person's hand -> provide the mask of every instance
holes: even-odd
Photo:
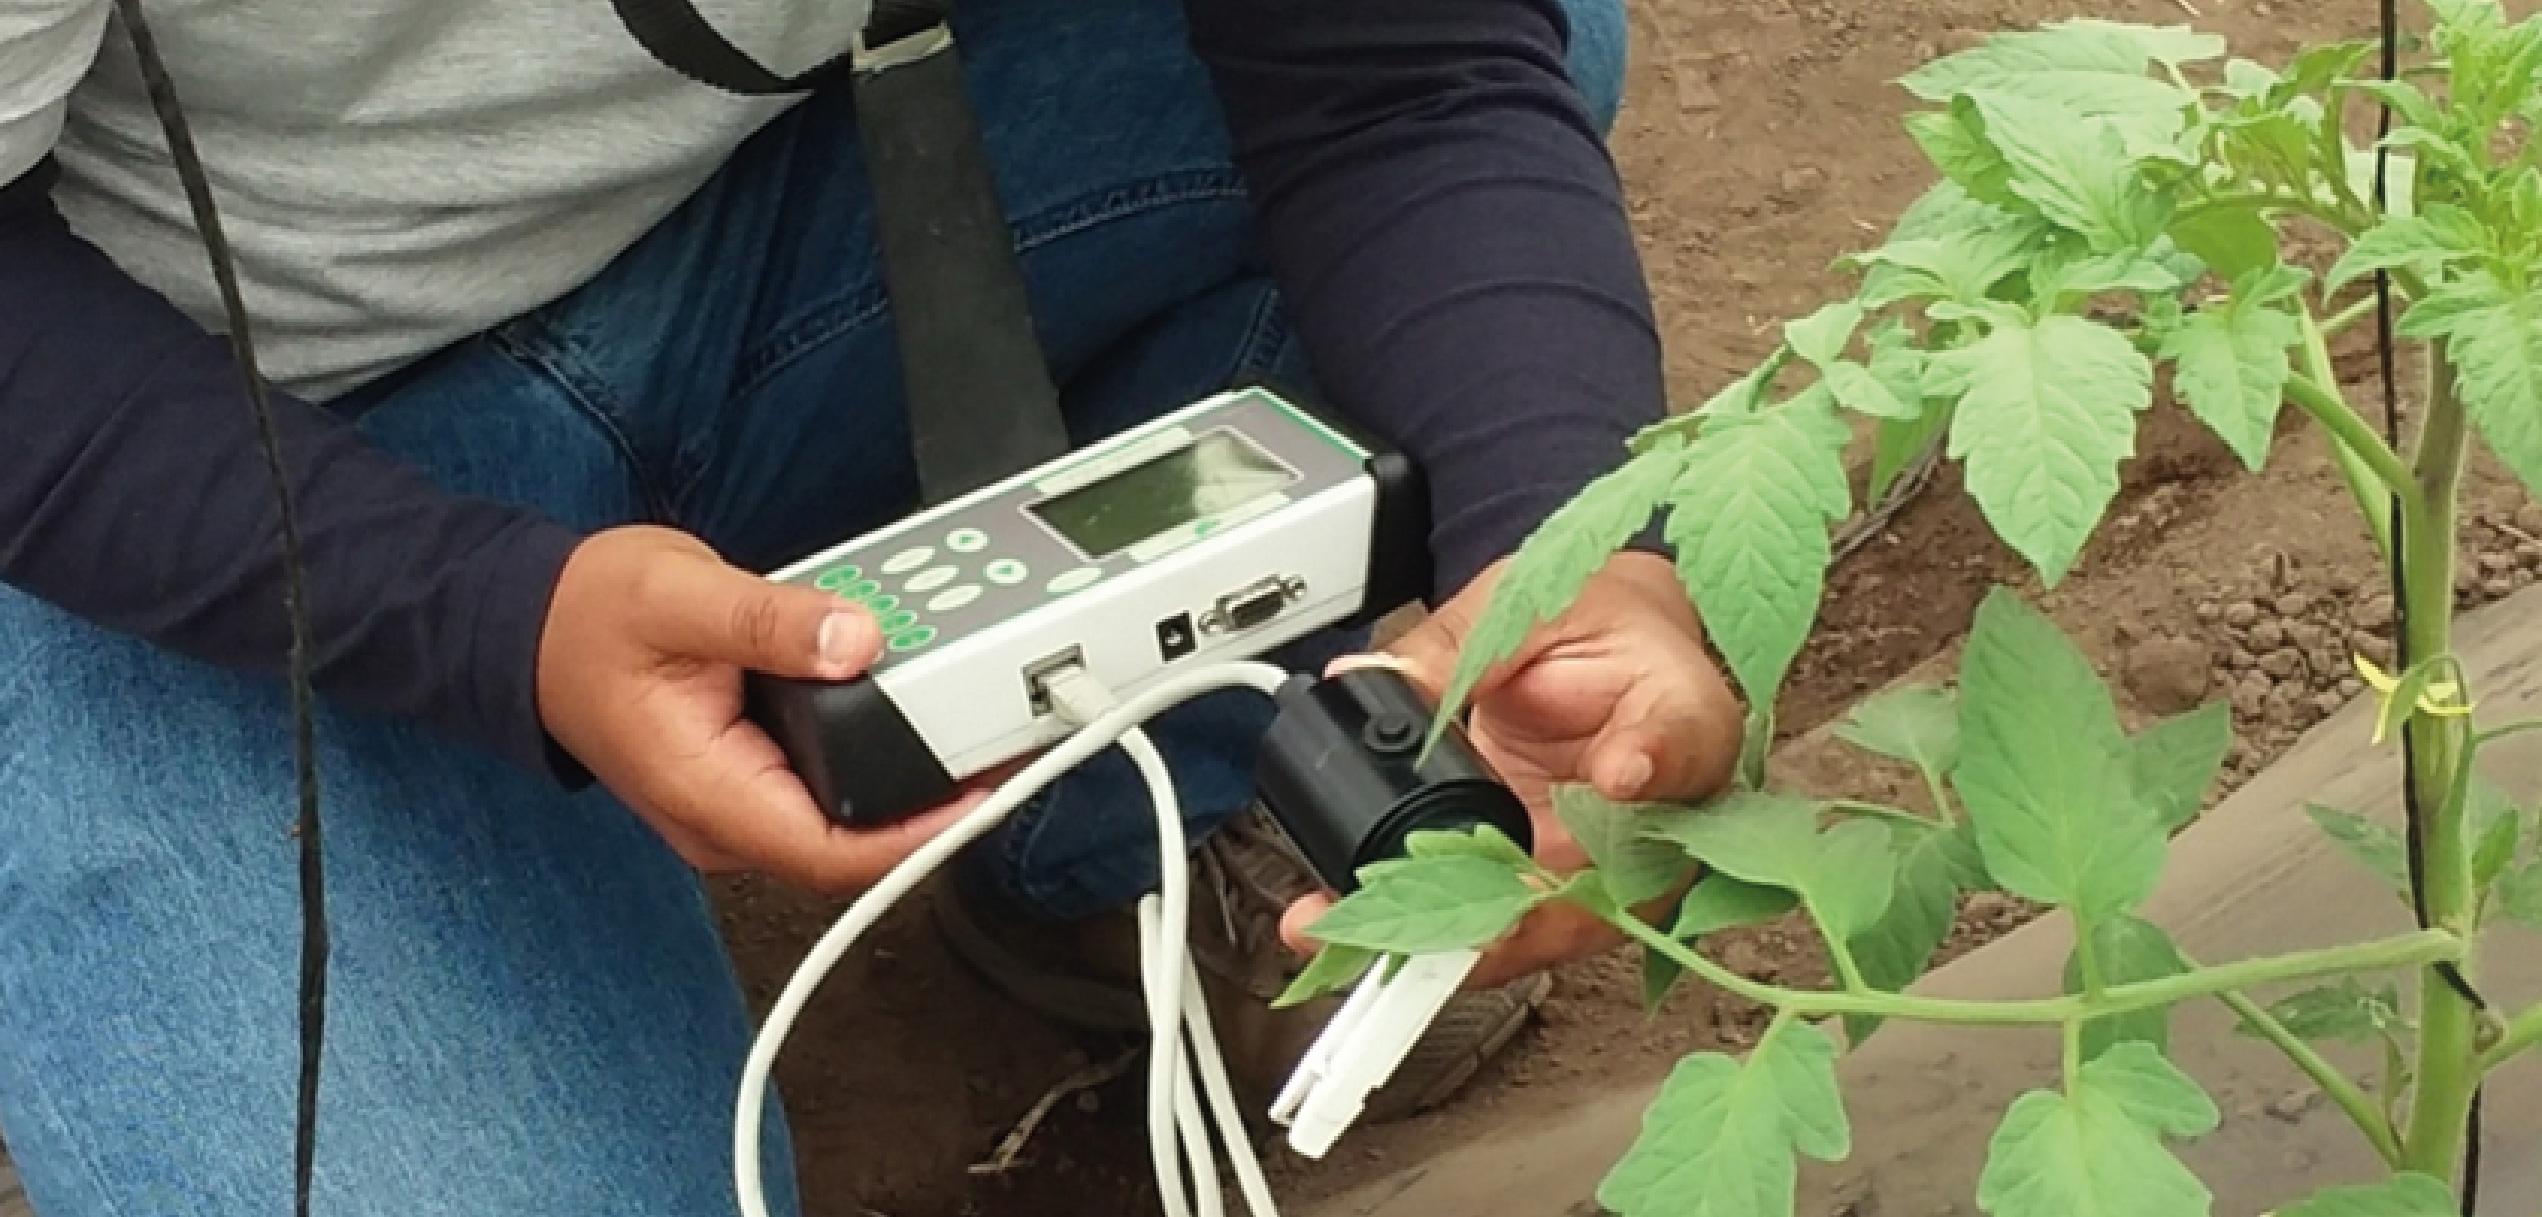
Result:
[[[553,738],[660,834],[680,856],[703,871],[756,871],[830,895],[866,889],[985,795],[981,791],[893,826],[851,832],[823,815],[772,739],[743,716],[743,669],[802,679],[843,680],[858,676],[881,654],[880,630],[868,611],[823,591],[775,583],[727,564],[702,542],[675,530],[633,525],[597,533],[577,547],[564,568],[544,625],[537,669],[539,710]]]
[[[1696,801],[1719,791],[1733,772],[1742,739],[1742,709],[1704,648],[1699,623],[1671,564],[1654,554],[1619,553],[1591,579],[1567,612],[1537,628],[1517,653],[1488,670],[1470,697],[1470,741],[1530,808],[1537,860],[1559,874],[1582,869],[1588,860],[1551,809],[1552,786],[1584,782],[1615,802]],[[1624,940],[1612,927],[1572,905],[1542,905],[1488,953],[1468,984],[1487,988],[1543,968],[1611,948]],[[1457,666],[1464,642],[1484,610],[1505,563],[1491,567],[1388,649],[1391,662],[1429,697],[1441,698]],[[1304,929],[1332,903],[1320,893],[1293,904],[1283,919],[1283,935],[1301,953],[1314,948]]]

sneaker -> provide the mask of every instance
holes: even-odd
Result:
[[[1256,806],[1236,817],[1203,844],[1193,865],[1190,948],[1230,1077],[1254,1112],[1268,1104],[1340,1003],[1333,994],[1280,1011],[1270,1004],[1304,965],[1277,936],[1280,916],[1290,904],[1318,887],[1311,868],[1267,812]],[[946,883],[932,902],[938,928],[957,955],[1009,998],[1060,1024],[1107,1033],[1146,1033],[1135,916],[1127,912],[1070,925],[1045,922],[958,884]],[[1522,1030],[1550,993],[1551,977],[1538,974],[1495,989],[1462,992],[1452,998],[1389,1080],[1370,1097],[1362,1122],[1385,1123],[1425,1111],[1451,1098]]]

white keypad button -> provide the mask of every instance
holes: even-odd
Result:
[[[940,565],[921,572],[909,578],[905,586],[908,591],[915,593],[927,593],[943,587],[952,581],[958,574],[957,567],[950,565]]]
[[[984,532],[973,528],[963,528],[954,531],[948,535],[946,542],[948,548],[957,553],[974,553],[986,548],[989,539]]]
[[[1003,586],[1011,586],[1021,582],[1029,576],[1028,568],[1022,562],[1011,559],[1000,559],[987,564],[984,573],[986,578],[993,583]]]
[[[1098,581],[1103,575],[1103,569],[1095,566],[1083,566],[1057,576],[1046,587],[1051,594],[1065,594],[1080,590]]]
[[[903,550],[886,560],[879,569],[883,573],[889,575],[900,575],[916,569],[930,560],[935,555],[931,546],[917,546]]]
[[[943,591],[928,602],[926,608],[932,612],[948,612],[969,605],[981,596],[983,590],[978,584],[963,584]]]

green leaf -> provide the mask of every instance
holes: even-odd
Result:
[[[1857,704],[1833,731],[1839,738],[1867,751],[1911,764],[1936,780],[1947,776],[1957,761],[1959,727],[1957,697],[1950,689],[1925,686],[1906,686],[1889,690]]]
[[[2177,27],[2135,26],[2093,19],[2054,22],[2039,29],[1996,33],[1977,46],[1930,62],[1902,78],[1901,85],[1921,99],[1937,102],[1982,87],[2037,101],[2056,103],[2082,114],[2130,119],[2153,131],[2177,127],[2192,98],[2176,85],[2147,75],[2153,63],[2177,64],[2207,60],[2223,54],[2223,40]]]
[[[1359,947],[1343,944],[1324,944],[1316,952],[1307,965],[1272,1002],[1272,1009],[1286,1009],[1299,1005],[1324,993],[1349,989],[1358,983],[1378,957],[1376,953]]]
[[[1962,891],[1973,892],[1992,890],[1997,886],[1987,868],[1973,824],[1963,820],[1959,825],[1943,834],[1943,850],[1957,885]]]
[[[2488,269],[2481,268],[2434,285],[2426,296],[2411,303],[2396,324],[2396,334],[2406,338],[2429,339],[2450,337],[2470,325],[2481,323],[2492,310],[2511,302],[2513,293]]]
[[[1864,306],[1876,308],[1910,298],[1937,297],[1972,306],[1985,302],[1999,285],[2032,261],[2053,229],[2034,219],[2005,225],[1896,240],[1859,258],[1869,269],[1861,296]]]
[[[2400,997],[2397,989],[2388,983],[2379,991],[2369,991],[2353,976],[2296,992],[2273,1002],[2265,1009],[2287,1032],[2304,1041],[2371,1042],[2400,1023]],[[2237,1023],[2237,1029],[2246,1035],[2255,1033],[2245,1024]]]
[[[1498,860],[1472,855],[1409,859],[1382,869],[1372,868],[1362,889],[1343,898],[1307,929],[1309,935],[1325,943],[1351,945],[1382,952],[1411,955],[1487,946],[1505,933],[1546,896]]]
[[[1603,878],[1609,896],[1628,909],[1668,893],[1683,881],[1691,867],[1686,856],[1673,845],[1641,835],[1654,810],[1648,807],[1613,803],[1587,785],[1563,784],[1553,790],[1553,807],[1558,817]]]
[[[2008,890],[2031,899],[2069,907],[2086,925],[2123,913],[2153,891],[2164,860],[2166,837],[2154,814],[2127,794],[2126,745],[2110,695],[2087,660],[2048,618],[1998,587],[1980,604],[1966,648],[1961,679],[1961,760],[1955,777],[1993,878]]]
[[[2162,230],[2169,219],[2166,201],[2144,182],[2128,154],[2124,136],[2115,125],[2053,102],[2041,101],[1980,88],[1966,94],[1979,111],[1986,137],[2011,168],[2010,189],[2052,222],[2084,238],[2095,252],[2142,251]]]
[[[2495,892],[2499,911],[2511,921],[2529,928],[2542,930],[2542,860],[2537,860],[2510,871],[2503,876]]]
[[[2231,745],[2230,704],[2220,699],[2156,723],[2134,737],[2129,748],[2130,785],[2139,803],[2154,815],[2165,833],[2176,832],[2196,817]]]
[[[2473,860],[2473,876],[2476,887],[2485,889],[2498,878],[2515,859],[2522,843],[2522,817],[2512,801],[2493,783],[2476,773],[2471,777],[2466,795],[2467,822],[2475,848]]]
[[[2381,823],[2367,819],[2354,813],[2308,802],[2304,811],[2321,831],[2343,850],[2406,900],[2410,887],[2405,844],[2394,831]]]
[[[1663,435],[1647,450],[1600,477],[1551,514],[1519,547],[1467,639],[1430,731],[1430,746],[1456,717],[1481,677],[1495,664],[1517,652],[1538,624],[1564,612],[1585,584],[1629,540],[1644,529],[1680,473],[1686,454],[1681,440]]]
[[[1919,408],[1894,394],[1886,382],[1866,366],[1848,361],[1838,361],[1825,367],[1826,383],[1840,404],[1858,413],[1886,420],[1907,420],[1919,417]]]
[[[1752,1217],[1793,1212],[1799,1153],[1824,1161],[1840,1161],[1850,1150],[1849,1130],[1835,1073],[1833,1045],[1813,1027],[1790,1020],[1777,1020],[1744,1066],[1724,1053],[1698,1053],[1680,1061],[1645,1114],[1638,1137],[1597,1189],[1596,1202],[1619,1217]]]
[[[1469,831],[1426,830],[1407,833],[1405,840],[1405,854],[1413,859],[1452,856],[1471,856],[1489,859],[1514,870],[1525,871],[1532,867],[1533,861],[1529,854],[1494,825],[1478,824]]]
[[[1771,384],[1791,355],[1788,346],[1778,346],[1774,352],[1743,376],[1727,385],[1693,412],[1699,418],[1741,417],[1755,413],[1763,404]]]
[[[2168,335],[2161,348],[2162,357],[2176,362],[2175,387],[2190,409],[2222,438],[2250,471],[2259,471],[2266,461],[2291,367],[2290,349],[2302,341],[2302,324],[2295,315],[2270,305],[2237,297],[2218,306],[2191,313]]]
[[[2455,1217],[2462,1210],[2449,1185],[2424,1173],[2405,1172],[2379,1183],[2328,1188],[2280,1213],[2276,1217]]]
[[[2487,444],[2530,490],[2542,494],[2542,299],[2529,292],[2511,295],[2490,308],[2466,316],[2451,335],[2450,352],[2456,367],[2457,393]]]
[[[1829,524],[1848,513],[1852,498],[1841,456],[1851,434],[1833,410],[1795,403],[1748,418],[1713,420],[1688,454],[1672,492],[1667,537],[1678,549],[1677,567],[1710,632],[1743,690],[1755,701],[1769,702],[1818,614],[1830,553]]]
[[[2324,291],[2335,292],[2357,278],[2379,270],[2410,269],[2432,277],[2454,262],[2477,257],[2492,244],[2488,230],[2471,213],[2447,203],[2431,203],[2416,215],[2388,218],[2359,237],[2326,274]]]
[[[1785,915],[1800,903],[1797,894],[1785,888],[1749,883],[1732,876],[1716,872],[1707,875],[1687,893],[1669,935],[1683,942],[1730,929],[1762,924]]]
[[[2059,314],[2032,323],[2007,320],[1979,342],[1934,358],[1932,386],[1961,393],[1950,432],[1949,456],[1966,462],[1967,487],[2003,539],[2036,567],[2051,587],[2061,580],[2118,490],[2117,464],[2134,452],[2135,416],[2151,402],[2151,364],[2119,332],[2079,317]]]
[[[1865,316],[1863,306],[1851,300],[1839,300],[1824,305],[1806,317],[1787,323],[1785,327],[1785,340],[1792,350],[1807,362],[1822,369],[1839,358]]]
[[[2276,229],[2253,207],[2220,207],[2176,217],[2168,233],[2178,244],[2226,280],[2277,266],[2280,256]]]
[[[2155,980],[2187,972],[2191,967],[2165,931],[2157,926],[2128,915],[2094,924],[2091,939],[2105,986]],[[2169,1008],[2151,1007],[2140,1010],[2086,1021],[2082,1030],[2082,1049],[2085,1060],[2094,1060],[2121,1043],[2146,1043],[2159,1052],[2168,1052]],[[2064,979],[2067,993],[2084,992],[2080,950],[2070,956]]]
[[[2133,250],[2097,255],[2070,244],[2052,248],[2030,268],[2034,294],[2041,303],[2039,311],[2063,311],[2072,307],[2070,302],[2114,291],[2169,295],[2184,286],[2183,277],[2163,261]]]
[[[1784,795],[1743,791],[1711,805],[1658,818],[1649,832],[1675,842],[1707,866],[1752,884],[1786,888],[1798,893],[1824,932],[1833,938],[1846,939],[1877,921],[1890,901],[1894,864],[1890,855],[1888,826],[1873,820],[1849,820],[1821,832],[1817,804]]]
[[[1877,990],[1899,992],[1925,973],[1936,950],[1945,942],[1954,924],[1958,888],[1949,839],[1959,830],[1939,828],[1902,835],[1892,894],[1885,910],[1876,921],[1851,937],[1848,945],[1864,981]],[[1848,1016],[1845,1021],[1848,1043],[1858,1047],[1873,1034],[1881,1020],[1868,1016]]]
[[[2015,1100],[1994,1136],[1978,1186],[1977,1204],[1992,1217],[2204,1217],[2211,1211],[2212,1193],[2163,1145],[2163,1136],[2199,1136],[2215,1127],[2219,1114],[2202,1091],[2144,1043],[2121,1044],[2082,1068],[2066,1094],[2036,1090]]]
[[[1974,200],[1989,205],[2011,206],[2019,198],[2010,190],[2011,165],[1985,138],[1974,110],[1964,102],[1956,102],[1948,109],[1913,113],[1903,120],[1908,134],[1949,183],[1957,187]]]

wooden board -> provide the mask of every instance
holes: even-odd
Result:
[[[2175,842],[2172,868],[2143,915],[2169,930],[2191,956],[2208,963],[2339,943],[2407,929],[2407,912],[2321,837],[2301,812],[2307,800],[2327,803],[2398,824],[2397,750],[2369,746],[2371,702],[2363,699],[2321,724],[2277,763],[2216,807]],[[1854,1150],[1847,1163],[1805,1169],[1797,1212],[1804,1217],[1967,1217],[1986,1145],[2006,1105],[2021,1091],[2055,1082],[2057,1053],[2053,1035],[1892,1025],[1842,1062]],[[2230,1032],[2231,1015],[2210,1001],[2181,1008],[2175,1019],[2174,1058],[2215,1095],[2226,1122],[2183,1155],[2215,1192],[2218,1217],[2251,1217],[2319,1186],[2367,1178],[2371,1155],[2350,1125],[2268,1046]],[[1568,1108],[1530,1112],[1508,1126],[1312,1208],[1305,1217],[1587,1217],[1600,1211],[1590,1198],[1600,1178],[1632,1141],[1654,1088],[1645,1087]],[[2542,586],[2468,614],[2458,628],[2457,650],[2469,670],[2485,724],[2542,715]],[[2542,1212],[2542,1061],[2530,1057],[2493,1077],[2487,1098],[2483,1212]],[[2071,940],[2070,922],[2054,915],[1930,975],[1917,991],[1959,997],[2035,996],[2056,993]],[[2498,930],[2482,963],[2482,986],[2510,1009],[2542,997],[2542,953],[2528,935]],[[2542,792],[2542,737],[2523,736],[2494,748],[2483,771],[2524,803]]]

